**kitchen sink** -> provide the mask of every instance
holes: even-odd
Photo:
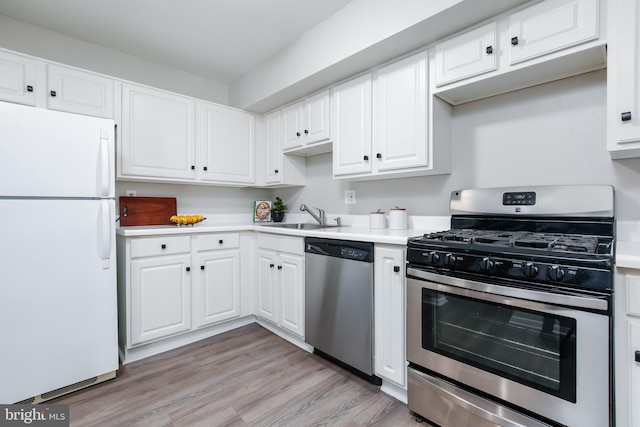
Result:
[[[328,224],[323,225],[312,223],[276,223],[272,224],[269,224],[265,226],[284,228],[290,229],[309,230],[329,228],[337,228],[337,225],[326,225]]]

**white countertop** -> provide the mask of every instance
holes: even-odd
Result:
[[[410,228],[402,230],[380,229],[371,229],[368,225],[368,216],[343,216],[344,226],[307,230],[302,230],[276,227],[273,222],[264,224],[242,221],[234,222],[219,222],[212,218],[191,226],[162,225],[158,226],[136,226],[118,227],[116,231],[119,236],[132,237],[179,234],[210,233],[236,231],[254,231],[303,237],[308,236],[391,244],[399,244],[403,245],[407,243],[408,238],[422,235],[429,232],[445,230],[449,228],[450,222],[449,217],[412,217],[409,222]],[[307,222],[306,217],[292,216],[287,218],[287,223]]]

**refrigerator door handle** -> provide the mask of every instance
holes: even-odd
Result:
[[[101,249],[102,269],[110,269],[111,248],[112,244],[111,221],[109,220],[113,217],[113,212],[111,212],[111,204],[109,200],[102,199],[101,202]]]
[[[100,193],[101,197],[109,197],[110,193],[110,165],[109,146],[108,129],[101,129],[100,146],[100,180]]]

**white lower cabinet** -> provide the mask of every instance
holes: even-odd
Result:
[[[241,316],[240,275],[240,242],[239,233],[207,233],[195,235],[174,235],[128,238],[118,235],[118,283],[120,343],[121,348],[129,349],[166,339],[236,318]]]
[[[375,358],[375,374],[380,377],[406,389],[406,373],[407,367],[405,347],[405,247],[376,244],[374,255],[374,320],[375,342],[374,352]]]
[[[640,403],[640,270],[617,268],[615,287],[614,339],[615,353],[615,385],[616,425],[620,427],[635,427],[640,426]]]
[[[304,338],[304,263],[303,238],[274,235],[260,234],[258,238],[257,267],[256,314],[260,317],[271,322],[279,327],[300,337]]]

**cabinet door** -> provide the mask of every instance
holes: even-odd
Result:
[[[143,87],[123,83],[122,137],[120,155],[121,170],[119,175],[125,176],[185,179],[195,179],[195,102],[189,98]]]
[[[114,118],[114,80],[94,74],[55,65],[47,65],[48,85],[47,104],[50,109],[98,117]]]
[[[302,132],[302,101],[282,109],[282,149],[287,150],[301,147],[303,143]]]
[[[259,250],[258,255],[257,280],[257,314],[262,317],[275,323],[277,322],[276,309],[276,299],[277,285],[276,281],[278,277],[276,271],[277,255],[271,251]]]
[[[330,139],[330,102],[329,91],[327,90],[304,100],[303,120],[304,124],[303,134],[305,144],[311,144]]]
[[[198,103],[198,137],[200,150],[198,154],[198,178],[204,181],[214,181],[232,183],[251,184],[255,183],[255,173],[254,160],[255,138],[254,134],[255,120],[253,115],[226,107],[212,104]]]
[[[404,266],[404,249],[389,248],[376,246],[375,250],[374,311],[375,351],[375,371],[377,375],[402,387],[406,385],[405,325],[405,289]]]
[[[191,255],[177,255],[161,257],[136,259],[131,261],[131,305],[130,309],[131,323],[131,345],[137,345],[185,331],[191,330],[191,299],[190,272],[186,270],[190,267]]]
[[[553,1],[543,1],[521,10],[509,16],[509,28],[510,46],[506,47],[510,58],[510,64],[515,64],[594,39],[598,37],[598,0],[555,0]]]
[[[277,184],[282,182],[283,171],[282,168],[282,162],[283,156],[280,144],[281,133],[280,129],[281,121],[281,112],[278,111],[265,117],[266,143],[266,152],[263,159],[266,165],[265,168],[265,184]]]
[[[197,277],[194,290],[194,298],[195,322],[197,328],[240,316],[240,254],[238,250],[232,251],[218,251],[198,255],[194,273]]]
[[[35,106],[37,101],[36,96],[36,90],[44,90],[44,87],[37,87],[36,76],[37,78],[37,61],[20,55],[0,51],[0,100],[2,100]]]
[[[427,53],[426,51],[392,64],[379,70],[374,85],[373,113],[375,126],[373,132],[374,160],[374,170],[382,171],[424,166],[428,165],[427,106]]]
[[[371,173],[372,119],[371,92],[371,75],[368,74],[335,87],[332,93],[331,116],[331,132],[333,144],[333,176],[367,173]]]
[[[497,69],[497,58],[499,50],[496,42],[497,36],[497,25],[495,21],[435,45],[435,86],[440,86]]]
[[[620,0],[609,3],[610,18],[609,23],[610,40],[608,45],[609,59],[607,75],[608,95],[607,116],[608,114],[609,138],[608,147],[614,157],[640,157],[640,39],[637,32],[640,27],[640,4],[635,0]]]
[[[280,254],[277,266],[277,270],[280,276],[280,288],[279,292],[280,308],[280,318],[278,322],[280,326],[296,334],[301,337],[304,337],[304,265],[302,256],[284,254]]]

